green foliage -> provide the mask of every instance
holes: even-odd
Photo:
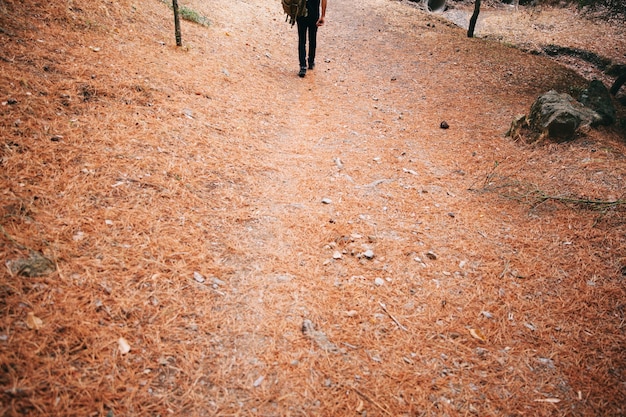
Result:
[[[205,17],[201,15],[197,12],[185,6],[181,6],[179,9],[180,16],[185,20],[193,22],[199,24],[203,26],[209,26],[209,20]]]
[[[194,10],[186,6],[179,4],[178,10],[179,12],[179,16],[184,20],[190,21],[207,27],[211,24],[208,18],[200,14]],[[161,0],[162,2],[168,4],[169,8],[173,8],[171,0]]]

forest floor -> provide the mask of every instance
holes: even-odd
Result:
[[[1,214],[0,257],[7,266],[0,274],[0,415],[119,416],[514,416],[618,416],[626,414],[626,233],[625,205],[626,149],[623,130],[613,127],[589,130],[570,143],[523,143],[504,137],[511,121],[550,88],[575,95],[585,87],[591,75],[527,50],[547,44],[585,49],[624,64],[625,26],[585,18],[572,9],[484,8],[473,40],[448,15],[468,16],[462,5],[442,15],[425,12],[413,3],[384,0],[329,1],[326,24],[319,30],[317,66],[302,79],[297,77],[297,31],[285,22],[279,2],[262,0],[187,0],[184,5],[209,18],[209,26],[182,21],[183,47],[175,47],[170,8],[157,0],[83,1],[0,0],[0,50]]]

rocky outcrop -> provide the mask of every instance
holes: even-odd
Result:
[[[528,118],[528,124],[531,130],[538,133],[541,136],[546,136],[558,142],[572,140],[580,127],[593,126],[599,124],[602,119],[600,115],[575,100],[569,95],[551,90],[538,98],[532,106]]]
[[[558,142],[564,142],[573,140],[579,132],[598,125],[609,125],[615,122],[616,114],[609,92],[601,81],[593,80],[580,97],[580,102],[569,95],[551,90],[538,97],[531,107],[529,115],[516,117],[506,135],[516,139],[523,138],[530,142],[545,138]]]
[[[616,119],[616,109],[612,101],[609,91],[601,81],[596,79],[596,80],[591,81],[588,88],[581,93],[579,100],[583,105],[593,110],[600,115],[601,119],[598,124],[609,126],[614,123]]]

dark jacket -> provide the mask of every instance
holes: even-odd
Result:
[[[318,20],[320,16],[320,0],[307,0],[307,5],[308,17],[313,19]]]

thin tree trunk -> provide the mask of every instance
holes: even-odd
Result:
[[[474,31],[478,17],[480,10],[481,0],[475,0],[475,5],[473,14],[470,20],[467,35],[470,38],[474,36]]]
[[[180,23],[179,15],[178,4],[177,0],[172,0],[172,3],[174,14],[175,33],[176,43],[177,46],[182,46],[182,41]]]
[[[610,93],[614,96],[616,96],[618,92],[622,85],[626,84],[626,69],[624,69],[622,74],[615,80],[611,88],[610,89]]]

